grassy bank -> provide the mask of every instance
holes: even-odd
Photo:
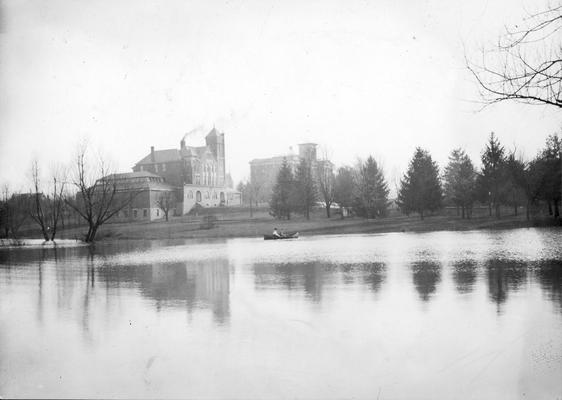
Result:
[[[309,221],[297,215],[290,220],[275,220],[264,211],[255,212],[251,219],[246,211],[234,212],[214,213],[217,219],[216,226],[210,229],[201,229],[202,216],[186,216],[172,218],[168,221],[117,223],[110,223],[102,226],[99,232],[98,240],[132,239],[170,239],[244,237],[257,237],[271,233],[274,227],[286,231],[298,231],[303,236],[322,234],[340,234],[363,233],[449,231],[488,229],[508,229],[551,224],[555,222],[547,218],[537,219],[532,222],[527,222],[524,215],[511,215],[497,219],[486,216],[478,216],[471,219],[465,219],[444,213],[428,217],[422,220],[417,216],[404,216],[397,213],[385,218],[370,220],[355,217],[342,219],[338,216],[328,219],[320,209],[313,214]],[[80,238],[85,227],[78,227],[61,232],[61,238]]]

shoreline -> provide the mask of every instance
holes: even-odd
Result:
[[[215,227],[208,229],[201,229],[201,217],[176,217],[167,222],[163,221],[145,221],[121,223],[110,223],[101,226],[95,243],[106,243],[123,240],[155,240],[240,238],[261,237],[266,234],[270,234],[274,227],[284,231],[298,231],[301,237],[323,235],[367,234],[378,233],[411,232],[465,231],[482,230],[503,230],[539,227],[561,227],[554,218],[541,217],[527,222],[524,215],[509,215],[498,219],[480,216],[470,219],[462,219],[456,216],[440,215],[429,216],[422,220],[417,216],[395,215],[383,218],[370,220],[354,217],[342,219],[338,217],[327,218],[319,214],[309,220],[299,217],[289,220],[278,220],[262,215],[251,219],[244,215],[222,215],[222,219],[218,219]],[[82,226],[61,231],[55,242],[78,241],[86,227]],[[23,241],[36,242],[40,232],[28,231],[21,240],[0,239],[0,248],[21,247],[29,247],[26,245],[6,245],[6,243]]]
[[[475,230],[503,230],[538,227],[560,227],[553,218],[539,219],[526,221],[525,216],[506,216],[500,219],[485,217],[480,217],[472,219],[462,219],[455,217],[436,215],[421,220],[415,216],[393,216],[379,219],[367,220],[355,217],[343,219],[336,217],[329,219],[325,218],[315,218],[308,221],[302,218],[281,221],[268,218],[218,220],[216,227],[209,229],[200,229],[198,220],[187,220],[179,219],[166,222],[147,222],[108,224],[101,227],[97,242],[108,242],[116,240],[151,240],[174,239],[197,239],[262,237],[266,234],[270,234],[274,227],[284,231],[297,231],[302,236],[358,234],[402,232],[470,231]]]

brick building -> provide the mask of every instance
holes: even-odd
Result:
[[[152,220],[164,218],[164,213],[158,205],[158,201],[164,194],[169,194],[174,206],[169,215],[183,215],[187,213],[197,204],[203,207],[237,206],[241,204],[241,198],[240,193],[227,186],[232,181],[225,168],[225,156],[224,133],[219,133],[214,127],[205,137],[205,146],[194,147],[186,145],[185,136],[181,139],[179,149],[156,150],[151,146],[150,153],[135,164],[131,173],[114,174],[103,178],[109,180],[116,185],[119,197],[133,195],[132,203],[122,210],[115,216],[116,220],[134,220],[141,219]]]
[[[118,212],[114,217],[117,221],[148,220],[154,220],[163,218],[164,214],[158,205],[158,200],[164,195],[169,194],[174,200],[177,196],[177,190],[173,185],[168,185],[162,177],[149,172],[137,172],[113,174],[104,178],[116,186],[116,204],[127,202],[127,206]],[[128,203],[129,195],[131,200]]]

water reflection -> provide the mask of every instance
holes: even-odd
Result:
[[[518,260],[494,259],[488,259],[485,264],[488,287],[489,298],[496,304],[497,312],[502,313],[502,304],[506,302],[509,291],[517,291],[527,278],[527,264]]]
[[[534,267],[535,269],[535,273],[542,289],[553,303],[558,312],[562,312],[562,260],[543,260],[543,261],[535,263]]]
[[[303,291],[309,299],[315,302],[321,302],[324,285],[337,285],[340,280],[343,285],[354,285],[361,284],[366,285],[373,292],[379,291],[385,278],[386,268],[384,263],[344,263],[340,264],[321,262],[306,262],[302,263],[257,263],[253,265],[254,282],[256,289],[271,289],[284,288],[290,291]]]
[[[461,260],[453,262],[453,279],[456,285],[456,289],[457,289],[459,293],[464,294],[473,291],[476,282],[477,276],[477,265],[476,261],[472,260]]]
[[[552,398],[561,393],[562,353],[562,250],[552,247],[562,239],[561,231],[522,231],[518,232],[406,234],[308,238],[271,244],[260,240],[239,239],[221,243],[185,243],[172,245],[160,242],[114,243],[93,248],[0,250],[0,396],[47,397],[253,398],[274,397],[333,398],[456,398],[519,398],[523,391],[533,398]],[[460,390],[456,382],[466,382]],[[396,385],[397,379],[408,384]]]
[[[330,266],[319,262],[308,262],[304,263],[279,264],[265,263],[258,263],[253,265],[254,280],[256,288],[260,289],[282,287],[292,291],[303,290],[309,298],[316,302],[320,302],[322,295],[322,289],[327,280],[331,280]]]
[[[153,300],[156,308],[159,312],[163,307],[184,307],[190,313],[196,309],[208,308],[212,310],[215,322],[221,324],[228,321],[230,313],[229,297],[230,291],[230,281],[228,261],[224,259],[215,259],[198,262],[182,262],[149,265],[115,266],[104,266],[98,270],[99,279],[109,287],[118,288],[125,286],[137,287],[145,298]]]
[[[421,299],[426,302],[430,299],[436,290],[437,283],[439,283],[441,279],[441,264],[433,261],[421,261],[413,263],[411,267],[412,271],[414,285]]]

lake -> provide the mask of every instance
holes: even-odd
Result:
[[[475,399],[562,399],[562,229],[522,229],[505,231],[444,232],[302,237],[297,240],[266,241],[256,238],[197,241],[127,241],[72,248],[0,249],[0,397],[240,398]]]

